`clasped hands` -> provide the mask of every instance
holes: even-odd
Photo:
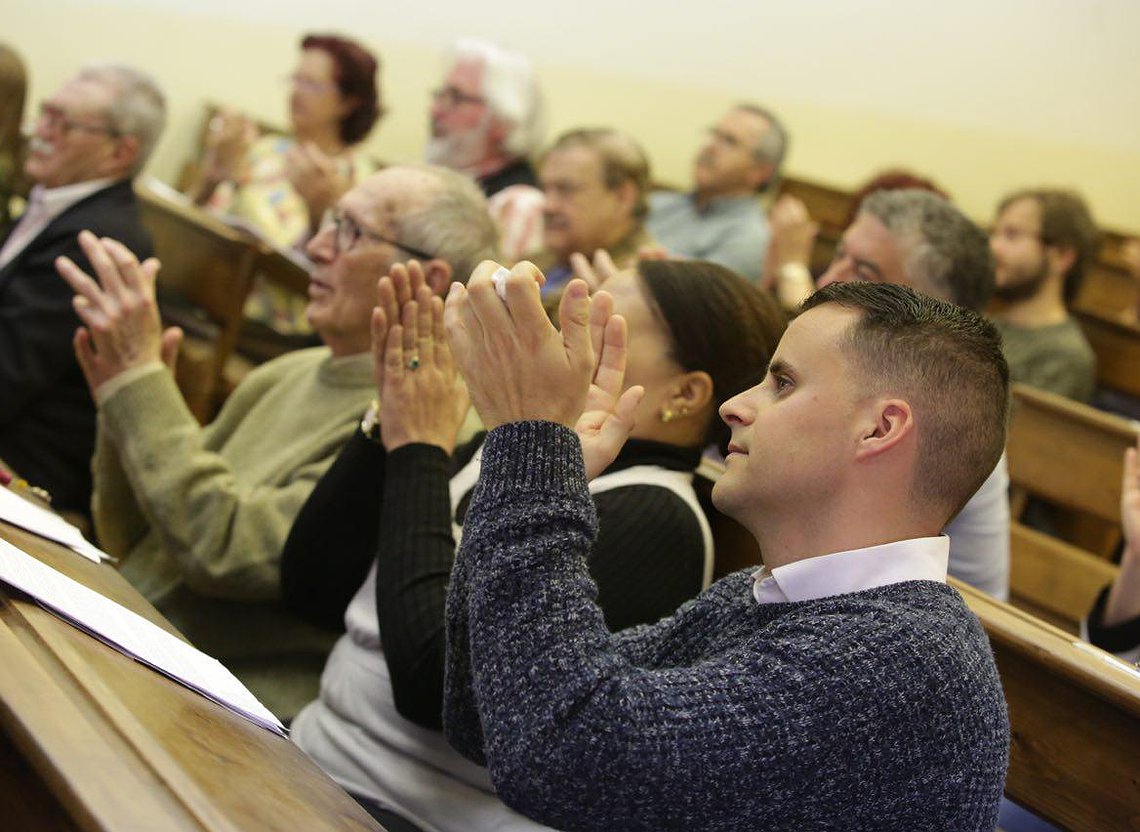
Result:
[[[155,296],[155,281],[161,265],[157,259],[150,258],[141,263],[126,246],[111,238],[98,238],[88,230],[79,234],[79,244],[98,278],[98,282],[66,257],[57,258],[55,264],[58,272],[74,291],[73,306],[84,326],[77,329],[73,341],[76,356],[93,396],[102,385],[129,370],[161,362],[172,370],[183,333],[177,326],[163,330]]]
[[[477,412],[488,430],[515,421],[542,420],[556,422],[576,430],[582,444],[587,476],[595,477],[612,462],[632,430],[634,412],[645,390],[638,386],[623,391],[628,330],[624,319],[613,313],[613,299],[604,291],[590,295],[586,282],[576,278],[566,286],[559,309],[560,330],[553,327],[542,306],[539,288],[545,277],[529,261],[517,264],[503,283],[505,298],[500,296],[492,279],[500,265],[486,260],[475,269],[467,286],[453,283],[445,304],[444,321],[448,341]]]

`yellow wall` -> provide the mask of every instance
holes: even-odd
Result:
[[[114,59],[146,67],[161,81],[171,100],[171,123],[149,170],[170,181],[191,151],[205,100],[226,102],[274,122],[284,123],[285,77],[292,68],[301,31],[333,30],[352,34],[382,53],[389,116],[367,144],[375,155],[389,161],[419,159],[426,134],[427,91],[438,83],[440,50],[457,35],[485,36],[528,52],[538,65],[549,102],[551,135],[570,126],[610,124],[633,133],[650,151],[657,179],[683,184],[702,129],[735,100],[752,98],[781,111],[794,136],[788,170],[796,175],[850,188],[884,165],[903,164],[935,177],[976,218],[986,221],[1002,192],[1031,183],[1078,187],[1087,195],[1101,224],[1118,229],[1140,229],[1140,62],[1134,53],[1140,6],[1135,0],[798,0],[578,1],[556,10],[534,0],[439,0],[432,4],[407,0],[0,0],[1,38],[20,49],[32,73],[31,102],[44,97],[84,61]]]

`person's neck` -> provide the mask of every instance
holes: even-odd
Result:
[[[504,169],[516,159],[500,151],[493,153],[476,164],[469,173],[474,177],[478,179],[484,178],[497,173]]]
[[[999,319],[1011,325],[1029,329],[1040,328],[1064,323],[1070,317],[1062,294],[1063,278],[1044,283],[1039,292],[1030,297],[1004,305],[999,314]]]
[[[363,341],[359,338],[345,337],[330,334],[318,333],[323,343],[330,351],[333,358],[345,358],[369,352],[371,348],[370,337]]]
[[[753,195],[752,191],[745,187],[725,191],[711,192],[694,191],[694,202],[699,209],[705,209],[712,201],[722,199],[729,199]]]
[[[869,511],[865,499],[848,509],[824,508],[808,512],[767,512],[763,522],[751,530],[762,551],[765,565],[770,569],[818,556],[940,534],[941,530],[901,507],[882,512]]]
[[[337,156],[344,152],[346,145],[341,141],[338,124],[322,128],[315,128],[304,131],[297,131],[296,136],[298,144],[313,143],[325,154],[331,156]]]

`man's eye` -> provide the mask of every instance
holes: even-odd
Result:
[[[869,268],[860,266],[856,268],[856,273],[859,281],[881,282],[878,273]]]
[[[783,392],[789,389],[793,386],[791,380],[787,377],[783,375],[774,375],[773,378],[775,389],[779,392]]]

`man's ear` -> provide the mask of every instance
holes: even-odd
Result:
[[[425,277],[425,283],[432,290],[433,294],[441,296],[445,295],[452,281],[453,271],[451,265],[446,261],[438,258],[434,258],[422,264]],[[462,278],[465,280],[470,275],[466,275]]]
[[[749,177],[749,182],[753,191],[756,191],[771,180],[775,171],[774,165],[768,162],[756,162],[753,167],[753,171]]]
[[[630,180],[626,180],[619,185],[614,189],[620,203],[623,207],[628,215],[632,217],[636,205],[639,197],[639,192],[635,183]]]
[[[1062,275],[1066,274],[1076,261],[1077,255],[1076,249],[1072,247],[1047,246],[1047,255],[1055,272]]]
[[[915,429],[913,414],[909,403],[900,399],[877,400],[871,404],[866,425],[856,451],[856,460],[868,460],[890,450],[909,438]]]
[[[115,169],[124,173],[134,165],[140,149],[139,141],[137,137],[130,135],[126,135],[117,138],[113,144],[110,159]]]

